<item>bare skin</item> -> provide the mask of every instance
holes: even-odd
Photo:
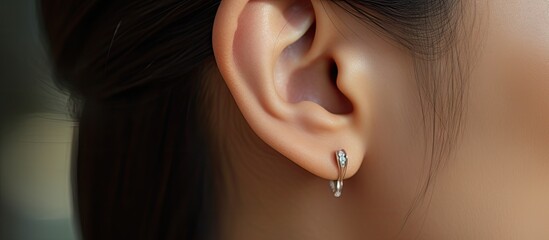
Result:
[[[468,81],[462,126],[450,154],[431,180],[427,193],[421,193],[427,178],[426,159],[431,149],[422,126],[421,107],[413,72],[412,57],[409,52],[369,29],[341,10],[324,7],[319,1],[262,1],[226,0],[221,2],[214,29],[214,48],[218,69],[212,69],[209,83],[217,96],[211,106],[217,117],[209,121],[218,138],[222,187],[220,234],[225,239],[416,239],[545,239],[549,239],[549,74],[549,2],[545,0],[480,0],[468,5],[465,22],[479,21],[474,32],[465,39],[478,50],[466,58],[472,66]],[[345,147],[350,159],[342,198],[335,198],[328,187],[328,180],[338,177],[333,152]],[[330,84],[329,66],[334,60],[338,67],[337,84]],[[314,35],[308,29],[312,26],[317,27]]]

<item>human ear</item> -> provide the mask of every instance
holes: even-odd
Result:
[[[348,47],[345,43],[345,39],[334,24],[333,20],[322,1],[296,0],[283,0],[273,1],[225,0],[220,3],[213,30],[213,46],[218,67],[240,110],[253,131],[266,143],[295,163],[313,174],[326,179],[336,179],[338,175],[335,152],[340,149],[345,149],[349,160],[345,178],[353,176],[359,169],[366,154],[368,143],[370,120],[368,109],[367,81],[361,81],[366,77],[360,69],[365,61],[353,54],[354,49]]]

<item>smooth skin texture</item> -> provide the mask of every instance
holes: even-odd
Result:
[[[549,79],[549,2],[545,0],[480,0],[466,3],[464,27],[475,26],[462,40],[475,47],[474,55],[465,55],[471,66],[460,136],[443,167],[437,170],[426,194],[421,191],[427,175],[426,164],[430,143],[425,141],[420,101],[414,76],[413,57],[407,50],[362,23],[330,2],[284,0],[274,1],[223,0],[220,5],[214,26],[213,41],[218,70],[212,67],[209,84],[218,97],[211,105],[213,114],[220,114],[210,124],[224,150],[219,164],[224,185],[221,204],[222,213],[220,234],[226,239],[417,239],[511,239],[549,239]],[[337,178],[334,151],[345,148],[350,160],[342,198],[334,198],[326,180]],[[419,204],[413,204],[421,196]],[[332,70],[335,63],[337,74]]]

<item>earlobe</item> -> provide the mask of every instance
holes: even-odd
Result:
[[[348,83],[342,84],[344,73],[339,67],[341,56],[336,57],[337,49],[334,44],[342,39],[333,27],[321,3],[304,0],[257,1],[236,0],[226,0],[221,2],[215,21],[213,35],[214,52],[219,69],[240,110],[253,131],[270,146],[303,168],[323,178],[334,180],[341,176],[338,170],[338,162],[335,152],[343,148],[352,160],[347,163],[345,178],[354,175],[359,168],[365,155],[366,147],[365,124],[357,121],[364,119],[354,107],[358,104]]]

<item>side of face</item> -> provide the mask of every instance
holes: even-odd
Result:
[[[448,164],[439,174],[425,226],[425,236],[442,239],[503,239],[507,238],[536,239],[549,238],[549,232],[545,225],[549,220],[549,190],[546,186],[549,180],[549,2],[544,0],[524,1],[485,0],[475,2],[475,15],[480,25],[478,38],[481,43],[478,57],[474,62],[469,84],[467,111],[461,140],[453,158],[448,160]]]
[[[219,69],[241,112],[253,131],[268,145],[294,163],[320,178],[333,179],[337,177],[337,169],[331,159],[335,150],[345,148],[351,160],[342,201],[353,207],[346,213],[357,229],[364,229],[365,235],[389,237],[399,232],[405,236],[418,234],[424,239],[501,239],[511,236],[524,239],[549,239],[549,232],[543,224],[549,220],[549,149],[549,3],[545,0],[498,0],[464,1],[464,23],[460,28],[469,49],[462,49],[464,60],[470,66],[466,81],[459,137],[452,141],[452,152],[444,159],[431,158],[433,147],[439,143],[436,133],[451,128],[442,120],[434,127],[430,121],[439,117],[429,112],[429,105],[422,104],[426,97],[420,94],[412,53],[328,1],[235,1],[222,1],[214,29],[214,48]],[[441,71],[448,73],[460,68],[446,65]],[[447,101],[435,108],[444,111]],[[438,129],[434,133],[429,127]]]

